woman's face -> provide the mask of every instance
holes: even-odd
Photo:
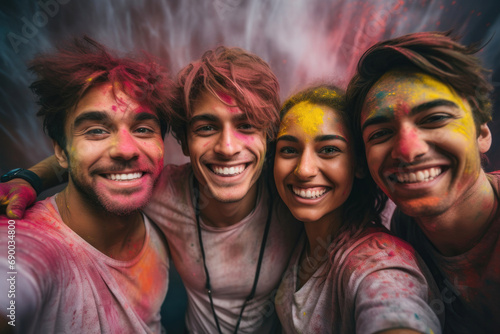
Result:
[[[294,216],[299,220],[305,222],[313,222],[324,218],[330,219],[341,214],[341,208],[351,191],[355,174],[355,167],[354,154],[350,143],[351,137],[346,126],[338,113],[330,107],[313,104],[309,102],[302,102],[297,104],[286,113],[282,120],[277,140],[276,153],[274,167],[274,177],[279,194]]]

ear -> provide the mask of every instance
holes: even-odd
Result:
[[[61,167],[66,169],[69,167],[68,158],[63,148],[61,148],[59,144],[54,140],[53,139],[53,144],[56,158],[58,162]]]
[[[492,137],[491,132],[489,128],[486,123],[485,123],[480,126],[480,127],[477,140],[480,153],[485,153],[490,149],[492,141]]]

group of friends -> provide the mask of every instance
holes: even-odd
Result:
[[[220,46],[185,66],[173,81],[163,67],[149,60],[118,56],[88,37],[80,38],[50,54],[37,56],[29,66],[38,78],[31,86],[38,99],[45,130],[54,143],[54,155],[28,170],[16,169],[2,176],[0,198],[7,214],[0,219],[0,271],[15,272],[14,280],[2,279],[0,283],[1,329],[29,333],[162,333],[160,309],[167,291],[170,260],[179,273],[187,292],[186,329],[191,333],[494,333],[500,325],[500,253],[499,174],[484,172],[483,163],[492,139],[487,123],[492,119],[491,85],[473,47],[463,45],[447,33],[425,32],[410,34],[377,43],[364,53],[346,91],[328,83],[305,87],[280,104],[278,80],[266,62],[245,50]],[[164,136],[171,131],[191,163],[164,166]],[[61,168],[67,171],[68,185],[60,192],[31,206],[41,191],[61,182]],[[381,219],[388,197],[396,206],[388,230]],[[9,259],[7,249],[16,249]],[[14,288],[15,298],[7,295]]]

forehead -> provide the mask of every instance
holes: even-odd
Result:
[[[193,104],[192,113],[191,117],[201,114],[215,114],[219,113],[238,114],[243,114],[243,113],[236,104],[236,103],[233,97],[227,94],[222,92],[218,92],[216,97],[211,93],[207,91],[203,91],[196,100]]]
[[[131,98],[120,89],[119,84],[114,85],[110,83],[103,83],[89,89],[76,105],[73,117],[87,111],[94,111],[109,112],[117,116],[129,113],[134,114],[140,112],[145,112],[155,114],[148,106],[139,103],[135,100]]]
[[[315,104],[305,101],[306,102],[301,102],[292,107],[283,117],[280,127],[278,137],[288,133],[300,131],[307,136],[316,136],[314,135],[334,132],[339,132],[347,136],[347,130],[343,121],[338,112],[327,106]]]
[[[427,74],[416,72],[395,70],[385,74],[375,83],[366,96],[362,112],[362,120],[371,116],[375,113],[379,113],[383,112],[392,113],[397,110],[406,110],[423,103],[435,100],[447,100],[455,103],[461,107],[465,108],[463,101],[460,97],[451,87],[437,79]]]

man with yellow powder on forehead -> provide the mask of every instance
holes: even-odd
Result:
[[[378,186],[396,203],[397,209],[393,216],[392,227],[396,234],[411,243],[418,251],[427,264],[440,288],[443,300],[442,305],[434,305],[445,313],[445,333],[496,333],[500,327],[500,233],[499,198],[500,180],[498,172],[486,174],[481,165],[481,158],[491,145],[491,133],[486,123],[491,120],[491,101],[489,97],[492,88],[478,59],[473,55],[478,49],[459,44],[456,40],[443,33],[415,33],[379,43],[369,49],[360,60],[357,73],[351,81],[347,91],[355,117],[354,126],[362,137],[369,169]]]

